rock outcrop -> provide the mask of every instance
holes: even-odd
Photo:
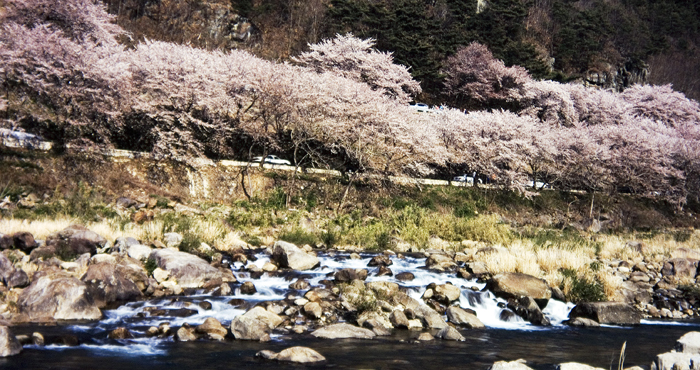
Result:
[[[593,320],[600,324],[623,325],[639,325],[643,314],[628,304],[617,302],[590,302],[588,303],[580,303],[573,308],[569,314],[569,319],[572,320],[580,317]]]
[[[5,357],[12,356],[18,354],[22,351],[22,346],[17,339],[9,327],[5,326],[0,326],[0,357]]]
[[[271,259],[277,263],[280,268],[288,268],[301,271],[311,269],[318,265],[319,261],[317,257],[305,252],[293,244],[282,241],[278,241],[273,245]]]
[[[503,273],[495,276],[487,282],[486,288],[497,296],[507,299],[511,298],[530,297],[536,300],[539,306],[543,308],[546,303],[551,297],[551,290],[544,280],[530,275],[519,273]]]
[[[288,348],[278,353],[268,350],[264,350],[257,353],[256,356],[271,360],[299,363],[317,363],[326,361],[326,358],[314,350],[307,347],[295,346],[297,347]]]
[[[331,339],[355,338],[360,339],[371,339],[375,337],[375,333],[371,330],[355,326],[345,323],[339,323],[320,328],[310,334],[318,338]]]
[[[58,270],[49,270],[36,273],[32,284],[23,291],[17,300],[19,312],[27,315],[30,321],[59,320],[96,320],[102,317],[101,312],[90,296],[85,283]]]
[[[87,271],[81,279],[86,285],[89,293],[98,307],[102,308],[111,303],[116,302],[122,302],[132,300],[142,296],[142,291],[147,288],[148,277],[145,270],[136,264],[101,262],[89,266]]]
[[[224,281],[233,281],[233,276],[227,276],[201,258],[188,253],[167,249],[155,249],[148,258],[155,261],[158,267],[170,273],[170,279],[174,278],[179,286],[183,288],[200,288],[207,282],[216,278],[220,278]]]

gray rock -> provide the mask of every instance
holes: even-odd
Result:
[[[700,332],[694,331],[696,332],[689,332],[682,336],[677,342],[675,347],[676,351],[685,353],[696,354],[700,354]]]
[[[494,363],[488,370],[534,370],[526,365],[525,366],[526,361],[521,359],[519,360],[509,362],[505,361],[499,361]]]
[[[163,236],[163,241],[167,247],[177,248],[181,244],[183,240],[183,236],[181,234],[174,232],[170,232],[168,233],[164,233]]]
[[[117,252],[125,252],[127,251],[129,247],[140,244],[138,240],[132,237],[119,237],[115,240],[113,248],[112,246],[112,251]]]
[[[493,292],[496,296],[507,299],[511,298],[530,297],[536,300],[539,306],[543,308],[546,303],[551,297],[551,290],[545,280],[530,275],[519,273],[503,273],[495,276],[487,282],[486,288]]]
[[[243,315],[234,319],[231,324],[230,328],[234,338],[241,340],[269,341],[270,338],[269,334],[271,330],[267,323],[259,319]]]
[[[101,311],[95,304],[87,289],[85,283],[62,272],[54,270],[36,272],[32,284],[23,291],[17,300],[19,312],[28,316],[31,321],[52,320],[96,320],[102,317]]]
[[[437,285],[433,287],[434,294],[432,298],[436,300],[441,303],[448,304],[459,299],[461,295],[461,289],[449,283],[445,284]]]
[[[376,318],[371,318],[366,320],[362,324],[362,326],[373,331],[377,336],[389,336],[393,333],[386,327]],[[359,319],[358,322],[359,324]]]
[[[316,337],[328,339],[341,339],[346,338],[369,339],[375,338],[376,334],[372,331],[368,329],[362,328],[345,323],[340,323],[338,324],[334,324],[318,329],[310,334]]]
[[[146,260],[150,255],[152,251],[152,248],[141,244],[137,244],[131,246],[127,248],[126,252],[128,256],[137,260]]]
[[[257,290],[253,282],[249,281],[248,281],[246,282],[245,282],[241,285],[240,290],[241,294],[251,295],[256,293],[258,291]]]
[[[183,288],[200,288],[208,281],[216,278],[220,278],[225,282],[230,281],[230,277],[224,274],[210,265],[203,259],[187,253],[168,249],[154,249],[148,259],[154,259],[158,267],[170,273],[170,277],[175,278],[179,286]]]
[[[314,350],[307,347],[295,346],[297,347],[288,348],[278,353],[268,350],[264,350],[257,353],[256,356],[271,360],[299,363],[316,363],[326,361],[325,357]]]
[[[582,317],[578,317],[573,319],[565,321],[564,323],[571,326],[590,327],[599,327],[600,325],[599,323],[593,320],[586,318]]]
[[[400,281],[410,281],[414,280],[415,277],[413,273],[409,272],[403,272],[396,275],[395,278]]]
[[[98,307],[102,308],[111,303],[133,300],[142,296],[142,291],[147,288],[148,277],[145,270],[137,265],[125,263],[114,264],[109,262],[101,262],[89,266],[87,271],[81,279],[86,284],[88,293],[89,293]]]
[[[430,333],[424,332],[423,333],[419,333],[421,334],[416,338],[418,341],[430,341],[434,340],[434,338]]]
[[[580,317],[591,319],[601,324],[622,325],[636,325],[640,324],[642,314],[632,306],[624,303],[616,302],[591,302],[587,303],[581,303],[574,307],[569,314],[569,319],[574,319]]]
[[[446,326],[437,333],[436,337],[444,340],[459,341],[464,341],[465,339],[456,329],[450,326]]]
[[[273,245],[271,259],[276,262],[280,268],[289,268],[295,270],[307,270],[319,265],[319,260],[315,255],[308,254],[293,244],[282,241],[278,241]]]
[[[238,317],[244,317],[253,319],[257,319],[265,323],[269,328],[269,329],[273,329],[280,325],[283,321],[281,317],[276,314],[266,310],[263,308],[258,306],[251,309],[244,314]]]
[[[693,279],[697,274],[699,261],[695,259],[687,258],[673,258],[666,261],[665,262],[661,272],[663,276],[668,276],[673,277],[677,279]]]
[[[5,357],[12,356],[18,354],[22,351],[22,346],[16,338],[9,327],[5,326],[0,326],[0,357]]]
[[[409,327],[409,323],[408,319],[402,310],[394,310],[390,315],[389,319],[392,325],[397,328],[401,328],[406,329]]]
[[[529,297],[522,297],[515,299],[509,299],[507,306],[508,308],[527,321],[539,326],[547,326],[551,325],[550,321],[545,316],[533,298]]]
[[[696,354],[675,352],[669,352],[667,353],[659,354],[652,363],[651,370],[700,370],[700,355]]]
[[[446,313],[449,322],[458,325],[468,328],[484,328],[485,326],[477,317],[477,316],[470,313],[459,307],[455,306],[451,306],[447,308]]]
[[[339,270],[335,274],[335,281],[341,283],[345,282],[349,282],[353,280],[364,280],[367,278],[368,272],[366,269],[358,269],[347,268]]]
[[[412,309],[418,319],[420,319],[423,324],[424,328],[435,329],[442,329],[447,326],[446,322],[440,314],[436,311],[428,306],[421,305]]]
[[[606,370],[604,369],[595,367],[584,364],[573,362],[569,362],[567,363],[562,363],[557,366],[557,370]]]
[[[98,248],[102,248],[107,244],[107,240],[98,234],[80,225],[72,225],[64,229],[50,235],[46,240],[46,245],[33,250],[30,255],[30,259],[35,260],[39,258],[47,259],[53,256],[57,256],[65,260],[75,258],[85,253],[95,254]]]
[[[426,266],[430,269],[441,271],[449,271],[455,269],[457,266],[453,259],[446,255],[442,254],[431,254],[426,260]]]

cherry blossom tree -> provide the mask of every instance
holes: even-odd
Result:
[[[410,75],[408,67],[399,64],[395,64],[391,53],[378,51],[373,48],[375,39],[360,39],[350,34],[344,35],[337,34],[335,38],[325,40],[316,44],[309,44],[310,51],[304,53],[292,59],[299,64],[313,69],[319,73],[332,73],[356,81],[366,83],[374,89],[379,90],[405,104],[411,101],[412,97],[421,93],[421,87]]]
[[[495,59],[486,46],[473,41],[469,46],[458,50],[456,54],[448,58],[443,72],[446,76],[445,82],[446,94],[454,99],[454,103],[461,107],[475,107],[502,108],[510,107],[524,98],[526,93],[526,84],[532,80],[526,70],[519,66],[506,67],[502,61]]]
[[[684,123],[689,122],[697,124],[700,120],[700,104],[696,101],[687,98],[683,93],[673,90],[671,85],[664,85],[660,86],[652,85],[634,85],[622,92],[621,97],[632,106],[632,115],[639,117],[644,117],[663,122],[664,124],[675,127]]]

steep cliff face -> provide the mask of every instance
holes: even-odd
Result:
[[[602,68],[598,68],[592,69],[586,72],[582,79],[584,84],[588,86],[595,86],[620,92],[626,88],[634,84],[645,84],[649,82],[649,66],[645,63],[628,63],[630,62],[619,65],[615,65],[606,63]]]
[[[147,0],[143,1],[133,0],[105,0],[109,11],[117,16],[117,22],[131,32],[134,39],[138,40],[143,38],[190,44],[209,49],[229,49],[259,46],[261,39],[261,30],[247,18],[237,13],[229,1],[217,0],[205,1],[183,0]]]

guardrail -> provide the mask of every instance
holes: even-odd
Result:
[[[43,141],[32,138],[26,139],[17,138],[7,135],[8,130],[4,130],[2,137],[2,145],[13,148],[21,148],[33,150],[50,151],[53,147],[53,143],[49,141]],[[397,184],[412,185],[455,186],[461,187],[472,186],[466,183],[445,180],[418,178],[414,178],[399,176],[388,176],[389,181]],[[322,174],[337,177],[341,177],[342,173],[336,170],[313,168],[304,168],[293,166],[264,163],[262,168],[267,169],[314,174]],[[151,153],[133,151],[118,149],[101,149],[92,151],[109,157],[135,159],[145,158],[155,159]],[[224,160],[216,161],[206,158],[195,158],[194,162],[202,166],[247,167],[260,167],[260,162],[250,162],[230,160]],[[374,174],[370,174],[366,177],[375,178],[383,178],[383,176]],[[69,149],[86,150],[69,145],[65,146]],[[481,184],[478,186],[488,188],[493,187],[485,184]]]

